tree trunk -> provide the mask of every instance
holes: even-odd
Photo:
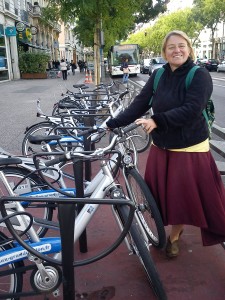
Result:
[[[96,85],[100,84],[100,19],[98,19],[96,23],[95,31],[94,36],[94,55],[95,77],[95,83]]]

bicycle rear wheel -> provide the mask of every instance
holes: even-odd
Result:
[[[0,168],[1,171],[3,171],[12,189],[18,194],[22,196],[26,192],[36,192],[47,189],[46,183],[43,183],[41,179],[37,175],[33,174],[32,175],[27,171],[25,169],[12,167],[8,167],[6,168]],[[46,203],[41,204],[36,202],[34,197],[34,202],[21,202],[22,206],[26,209],[26,211],[31,213],[34,218],[38,218],[50,221],[52,221],[54,208]],[[48,229],[48,228],[33,224],[34,227],[39,237],[44,237]],[[14,187],[19,183],[18,187],[14,190]],[[24,181],[23,179],[27,176],[28,176]],[[0,185],[1,191],[3,190]],[[25,191],[25,189],[30,189],[28,190]]]
[[[132,249],[139,259],[147,275],[147,277],[154,292],[158,299],[162,300],[166,300],[167,298],[164,288],[151,256],[149,249],[144,237],[141,229],[138,222],[134,219],[130,228],[129,233],[128,240]],[[117,208],[119,212],[119,213],[122,217],[122,220],[126,220],[128,216],[128,208],[124,206],[121,206]]]
[[[27,156],[32,155],[39,152],[47,152],[46,145],[41,144],[31,144],[29,141],[29,136],[39,136],[58,135],[62,135],[68,136],[68,131],[65,129],[61,129],[58,127],[60,126],[50,122],[42,122],[33,126],[27,131],[25,136],[22,142],[22,154]],[[59,147],[58,143],[54,143],[56,144],[51,146],[52,151],[63,151],[63,149],[66,151],[70,151],[72,148],[77,146],[79,144],[75,141],[73,142],[66,142],[61,145],[61,147]]]
[[[158,209],[155,201],[146,183],[142,177],[135,168],[131,169],[126,169],[126,175],[127,181],[126,183],[129,196],[135,203],[138,217],[139,217],[141,223],[145,230],[149,240],[155,247],[160,248],[164,248],[166,241],[166,236],[164,226]]]
[[[55,125],[53,123],[49,122],[42,122],[40,123],[35,125],[30,128],[26,133],[24,138],[22,142],[22,154],[27,156],[29,155],[33,155],[34,153],[41,152],[44,150],[43,147],[43,145],[39,145],[31,144],[28,139],[30,137],[28,136],[34,135],[32,136],[42,135],[46,136],[52,134],[54,134],[54,129]]]
[[[22,272],[17,272],[17,269],[23,266],[23,262],[17,262],[15,263],[11,263],[5,266],[1,266],[0,273],[0,295],[8,297],[7,296],[8,294],[13,293],[19,293],[22,291],[23,281],[23,277]],[[4,246],[4,242],[7,238],[1,231],[0,234],[0,252],[3,252],[12,248],[13,248],[12,244],[5,244]],[[10,297],[11,298],[7,298],[7,300],[19,300],[19,298],[18,297],[14,298]]]

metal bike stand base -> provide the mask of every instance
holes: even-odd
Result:
[[[73,225],[75,221],[75,204],[59,204],[58,207],[59,217],[60,229],[62,248],[62,263],[63,281],[62,279],[63,285],[63,300],[75,300],[75,280],[73,263],[74,259],[74,227]]]

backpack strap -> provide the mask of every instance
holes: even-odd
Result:
[[[149,106],[151,106],[152,105],[153,97],[157,89],[158,85],[158,83],[161,77],[165,70],[162,66],[161,68],[158,69],[154,78],[153,89],[153,96],[151,98],[149,102]]]
[[[197,66],[193,66],[189,71],[185,81],[186,90],[188,89],[191,83],[195,73],[195,71],[200,67],[196,65]],[[202,112],[203,115],[207,123],[207,125],[209,121],[207,113],[205,109]]]
[[[188,89],[191,83],[195,73],[195,71],[200,67],[196,65],[197,66],[193,66],[189,71],[186,77],[185,82],[186,90]]]

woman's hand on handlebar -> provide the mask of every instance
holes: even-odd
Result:
[[[139,118],[141,119],[138,119],[134,122],[137,124],[142,126],[143,128],[147,133],[151,133],[156,127],[157,129],[157,126],[153,119],[149,118],[151,119]]]

